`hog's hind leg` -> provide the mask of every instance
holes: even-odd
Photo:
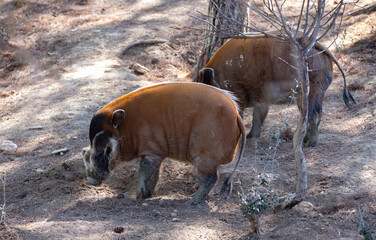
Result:
[[[151,197],[154,191],[157,182],[159,178],[159,173],[162,160],[158,157],[143,156],[140,162],[139,175],[139,183],[137,189],[137,199],[142,199]]]
[[[255,139],[260,137],[261,133],[261,129],[266,117],[268,113],[269,108],[270,107],[266,104],[259,103],[254,106],[253,111],[252,127],[250,132],[247,136],[247,138]]]
[[[193,195],[192,199],[188,200],[187,203],[188,204],[196,205],[203,202],[207,196],[208,194],[215,184],[217,180],[218,176],[216,170],[214,173],[210,173],[210,174],[202,172],[199,172],[199,176],[200,184],[199,188],[195,194]]]

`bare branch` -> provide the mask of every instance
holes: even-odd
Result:
[[[317,41],[319,41],[326,35],[329,30],[334,28],[335,22],[339,15],[339,12],[341,8],[340,6],[338,9],[338,12],[333,14],[334,17],[333,18],[332,22],[326,31],[319,37],[318,37]],[[334,42],[337,39],[342,25],[344,13],[346,8],[346,5],[343,5],[343,9],[340,20],[337,33],[334,36]],[[341,0],[341,3],[343,3],[343,0]]]
[[[274,19],[268,16],[268,13],[256,6],[258,5],[253,1],[255,7],[251,7],[249,6],[250,9],[264,18],[269,22],[273,22],[281,27],[282,27],[281,20],[277,14],[275,12],[273,8],[273,5],[272,0],[268,0],[270,1],[266,7],[269,11],[276,19]]]
[[[190,16],[192,17],[202,21],[209,25],[214,29],[216,30],[214,31],[219,31],[219,29],[213,24],[209,21],[205,19],[203,18],[207,18],[214,18],[213,16],[209,16],[202,13],[198,11],[196,12],[198,13],[204,17],[202,18],[192,15]]]
[[[306,0],[303,0],[303,3],[302,4],[300,13],[297,26],[296,30],[295,35],[297,35],[299,30],[303,14],[304,7],[305,1]]]
[[[376,3],[373,3],[373,4],[366,6],[362,7],[361,5],[360,7],[361,9],[348,13],[346,16],[356,16],[362,14],[366,14],[371,12],[376,11]],[[359,0],[357,1],[356,2],[356,3],[360,1]]]
[[[305,25],[302,39],[304,42],[307,37],[308,36],[307,29],[309,18],[309,6],[310,0],[307,1],[306,10],[305,21]],[[304,5],[305,4],[303,4],[302,9]]]
[[[294,35],[291,31],[289,26],[287,26],[287,24],[283,17],[282,10],[279,6],[277,0],[275,0],[275,4],[281,19],[283,26],[283,28],[285,32],[289,38],[289,40],[295,44],[297,46],[299,46],[299,44],[297,40],[294,36]]]
[[[274,56],[286,64],[290,67],[298,71],[300,71],[300,69],[294,66],[293,65],[282,58],[278,56]]]

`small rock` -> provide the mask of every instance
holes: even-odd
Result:
[[[147,205],[148,207],[148,203],[142,203],[142,206],[146,207]]]
[[[75,115],[72,113],[66,113],[62,112],[64,113],[60,113],[53,117],[54,120],[56,121],[60,121],[69,119],[73,117]]]
[[[60,148],[62,149],[58,149],[52,152],[51,151],[51,155],[56,155],[60,154],[61,155],[68,151],[70,149],[66,148]]]
[[[196,63],[195,59],[191,58],[188,58],[188,63],[192,65],[195,65]]]
[[[154,217],[160,216],[161,214],[162,213],[156,210],[153,210],[152,212]]]
[[[64,163],[63,161],[62,166],[66,171],[71,171],[71,169],[69,165],[65,162]]]
[[[137,63],[134,63],[132,66],[132,68],[136,73],[141,74],[146,74],[146,73],[150,72],[150,70],[144,66],[141,65]]]
[[[151,61],[152,64],[157,64],[159,61],[159,59],[155,58],[154,57]]]
[[[121,199],[125,198],[125,195],[121,193],[122,194],[118,194],[117,199]]]
[[[70,186],[67,186],[63,187],[63,192],[66,194],[71,194],[72,192],[72,190]]]
[[[124,227],[117,226],[112,230],[116,233],[120,233],[124,232]]]
[[[180,219],[178,218],[173,218],[172,221],[175,222],[180,222]]]
[[[317,216],[317,211],[315,207],[312,203],[306,201],[302,201],[297,205],[293,208],[297,211],[305,215],[307,215],[311,217]]]
[[[17,149],[17,145],[11,141],[9,140],[3,140],[1,145],[0,148],[3,151],[15,151]]]
[[[177,217],[178,214],[175,212],[173,212],[169,215],[172,215],[170,216],[174,218]]]
[[[43,173],[47,171],[45,168],[38,168],[34,170],[38,173]]]

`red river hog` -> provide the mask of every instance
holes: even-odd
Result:
[[[147,198],[151,196],[158,180],[161,163],[166,157],[190,163],[197,169],[200,184],[199,188],[188,203],[197,204],[203,201],[217,180],[217,169],[220,165],[229,163],[234,157],[237,148],[237,167],[244,149],[246,138],[244,125],[238,111],[234,96],[230,92],[199,83],[166,83],[138,89],[109,103],[96,112],[91,121],[89,131],[90,149],[83,152],[88,184],[97,185],[107,178],[116,165],[120,162],[140,158],[139,179],[137,190],[137,199]],[[235,169],[223,185],[221,195],[231,192],[231,182]]]

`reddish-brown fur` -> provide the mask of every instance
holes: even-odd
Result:
[[[296,87],[297,81],[301,79],[298,73],[299,63],[297,56],[298,56],[293,44],[274,38],[257,38],[255,39],[231,39],[219,49],[213,57],[200,72],[198,82],[209,84],[233,92],[239,100],[239,104],[241,112],[248,107],[254,107],[253,120],[252,129],[248,137],[259,137],[261,132],[261,127],[267,114],[269,105],[279,103],[286,103],[290,102],[288,97],[292,95],[292,89],[299,91]],[[309,116],[307,133],[305,141],[307,145],[314,145],[317,140],[317,128],[320,122],[321,116],[322,101],[325,92],[331,83],[333,71],[330,53],[326,49],[326,53],[320,53],[321,50],[315,48],[311,50],[310,55],[315,55],[308,59],[310,84],[309,103]],[[300,94],[297,94],[298,100],[300,102]],[[351,96],[346,88],[347,93]]]
[[[233,159],[234,153],[240,138],[244,133],[244,126],[239,115],[234,100],[224,92],[203,84],[191,83],[167,83],[144,88],[138,90],[117,99],[100,109],[93,117],[90,128],[91,149],[84,156],[88,177],[94,185],[101,182],[118,161],[129,161],[136,158],[141,157],[140,170],[140,179],[137,196],[141,198],[149,197],[153,192],[158,176],[159,166],[164,158],[171,158],[191,163],[197,168],[201,181],[201,185],[191,202],[197,203],[203,200],[214,184],[217,178],[216,172],[219,165],[228,163]]]

